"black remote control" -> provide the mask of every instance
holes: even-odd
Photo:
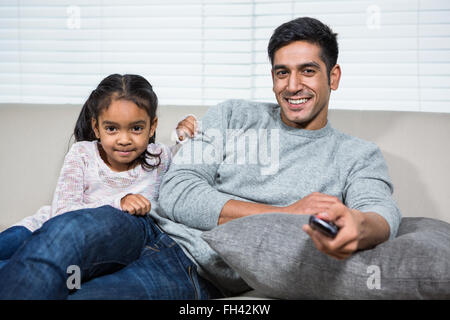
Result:
[[[334,223],[325,221],[321,219],[314,215],[311,215],[309,220],[309,224],[312,228],[321,232],[325,235],[331,238],[335,238],[339,230],[339,229]]]

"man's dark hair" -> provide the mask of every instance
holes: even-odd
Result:
[[[338,51],[337,34],[332,31],[331,28],[316,19],[308,17],[300,17],[285,23],[276,28],[270,39],[268,47],[268,53],[271,64],[273,65],[274,56],[276,51],[282,47],[287,45],[295,41],[306,41],[310,43],[318,45],[321,49],[321,57],[327,68],[328,77],[329,77],[331,69],[336,65],[338,56]]]

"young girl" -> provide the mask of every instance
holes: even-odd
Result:
[[[172,156],[172,152],[176,152],[176,147],[169,148],[163,144],[155,143],[155,133],[158,119],[156,115],[157,97],[148,81],[141,76],[113,74],[105,78],[91,94],[83,107],[76,123],[74,134],[76,142],[72,146],[65,158],[51,206],[44,206],[34,215],[25,218],[0,234],[0,260],[6,260],[31,236],[32,232],[40,228],[44,222],[63,213],[85,208],[95,208],[106,205],[137,215],[144,215],[150,211],[152,202],[158,199],[158,191],[162,176],[168,169]],[[178,123],[177,130],[182,136],[194,135],[195,118],[190,116]],[[0,267],[7,262],[1,261]]]

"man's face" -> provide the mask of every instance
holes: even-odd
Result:
[[[336,90],[338,86],[340,77],[340,69],[339,65],[335,65],[330,73],[330,82],[328,79],[327,69],[325,64],[320,57],[321,50],[319,46],[305,41],[295,41],[277,50],[274,55],[272,70],[273,88],[277,101],[281,108],[281,119],[287,125],[293,127],[311,130],[316,130],[325,126],[327,122],[327,116],[328,106],[331,90]]]

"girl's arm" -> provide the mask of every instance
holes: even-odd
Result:
[[[178,122],[177,126],[172,133],[171,140],[177,143],[170,147],[172,155],[175,155],[178,151],[183,143],[187,142],[191,138],[192,138],[197,134],[198,124],[198,120],[193,114],[189,114],[182,120]]]

